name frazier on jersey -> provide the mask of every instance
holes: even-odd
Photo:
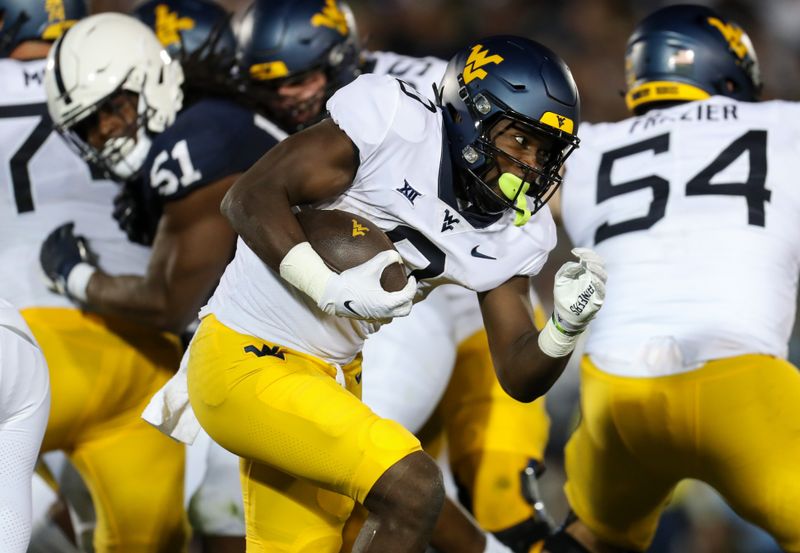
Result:
[[[738,120],[737,108],[737,104],[726,104],[722,105],[710,104],[700,104],[692,106],[679,114],[670,114],[660,111],[655,111],[649,114],[633,119],[628,133],[632,133],[637,130],[646,130],[667,122],[680,121],[705,121],[714,122]]]

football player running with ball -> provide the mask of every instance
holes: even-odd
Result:
[[[542,463],[549,425],[543,397],[532,403],[520,403],[507,395],[496,380],[476,293],[457,285],[442,286],[414,309],[410,316],[382,328],[365,343],[363,351],[364,377],[361,399],[379,416],[397,421],[413,433],[427,436],[422,446],[436,449],[441,442],[428,428],[445,428],[447,453],[463,505],[468,508],[482,527],[496,534],[503,543],[525,553],[549,531],[547,516],[534,508],[525,471]],[[257,0],[242,17],[238,53],[238,72],[247,101],[290,134],[316,123],[325,115],[325,102],[335,91],[363,73],[394,76],[435,102],[434,85],[440,82],[448,62],[433,57],[415,58],[384,51],[362,50],[355,23],[346,3],[321,0]],[[432,540],[438,549],[460,551],[464,541],[475,538],[454,516],[448,503]],[[445,210],[441,222],[442,233],[460,232],[461,216],[454,210]],[[547,319],[532,291],[539,328]],[[416,202],[412,185],[403,192]],[[360,515],[348,527],[348,539]]]
[[[336,552],[340,548],[342,526],[356,500],[370,512],[353,549],[360,552],[423,552],[445,496],[440,471],[413,435],[396,422],[380,418],[358,399],[359,352],[365,337],[383,321],[408,314],[413,302],[445,282],[459,284],[477,291],[499,382],[513,398],[529,402],[545,393],[561,373],[578,337],[603,303],[605,276],[601,261],[591,250],[578,250],[579,261],[561,267],[554,288],[556,310],[540,334],[533,325],[528,280],[539,272],[555,242],[555,226],[545,202],[559,181],[559,168],[577,144],[580,100],[570,72],[557,55],[536,42],[505,35],[475,42],[455,55],[448,64],[437,105],[391,76],[363,75],[337,92],[326,104],[331,117],[284,140],[239,179],[226,196],[221,207],[240,237],[235,257],[206,308],[190,348],[187,388],[196,417],[214,440],[241,457],[249,550]],[[385,253],[338,275],[329,269],[308,242],[291,208],[304,204],[353,212],[370,220],[396,239],[399,254]],[[383,267],[402,260],[411,273],[406,288],[386,293],[378,282]],[[459,227],[444,233],[441,223],[446,211],[460,215]]]
[[[610,278],[606,305],[593,325],[582,363],[581,422],[566,449],[567,497],[577,519],[545,550],[554,553],[645,551],[653,538],[661,512],[679,481],[688,477],[709,483],[740,515],[769,532],[787,553],[800,553],[800,481],[797,468],[800,457],[800,373],[786,359],[795,310],[800,256],[797,222],[800,218],[800,190],[791,175],[797,174],[800,136],[798,104],[780,101],[756,102],[761,85],[757,60],[751,42],[739,26],[707,7],[682,5],[659,9],[641,22],[627,42],[627,105],[636,116],[624,121],[583,128],[581,150],[569,161],[562,196],[562,218],[574,244],[595,248],[606,261]]]

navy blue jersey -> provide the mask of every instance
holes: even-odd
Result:
[[[202,99],[179,113],[173,125],[155,137],[143,169],[143,183],[146,195],[159,205],[185,197],[197,189],[228,176],[246,171],[267,151],[284,137],[275,131],[270,123],[250,110],[228,100],[218,99]]]
[[[208,98],[199,101],[179,113],[173,125],[154,138],[140,177],[125,183],[114,201],[114,217],[132,242],[147,245],[152,244],[165,203],[185,197],[193,191],[228,176],[245,171],[287,134],[268,120],[244,107],[227,100]]]

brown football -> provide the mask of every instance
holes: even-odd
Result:
[[[329,267],[339,273],[369,260],[382,251],[395,249],[389,237],[374,224],[360,216],[339,210],[306,209],[295,214],[311,245]],[[407,284],[407,276],[402,265],[395,263],[385,269],[380,280],[381,286],[387,291],[399,291]]]

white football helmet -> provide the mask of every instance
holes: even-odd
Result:
[[[170,58],[151,29],[133,17],[117,13],[103,13],[81,20],[65,33],[52,47],[48,56],[44,81],[49,112],[56,128],[79,152],[86,160],[103,168],[116,178],[124,180],[137,173],[144,162],[150,147],[149,133],[160,133],[173,123],[183,103],[183,72],[179,62]],[[93,121],[90,117],[123,90],[138,95],[136,128],[129,128],[124,136],[112,137],[100,148],[95,148],[88,143],[84,127]]]

